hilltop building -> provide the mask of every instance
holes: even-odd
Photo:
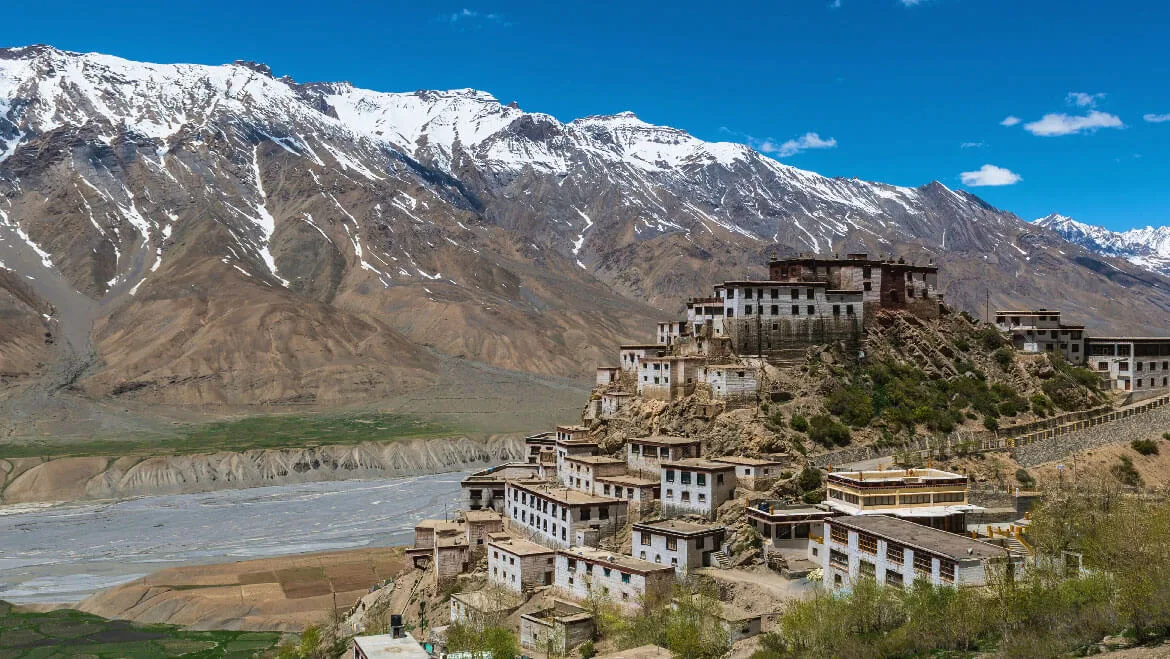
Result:
[[[510,521],[509,528],[526,534],[534,541],[550,547],[567,547],[574,544],[595,546],[601,536],[612,536],[625,524],[627,513],[627,501],[601,497],[568,488],[553,488],[548,486],[509,482],[506,487],[507,515]]]
[[[639,558],[658,564],[671,565],[681,577],[694,568],[713,566],[713,554],[720,550],[725,539],[726,529],[721,526],[699,524],[673,519],[658,519],[633,524],[632,553]]]
[[[733,496],[736,485],[735,466],[698,458],[688,458],[683,460],[663,462],[660,469],[661,506],[664,516],[697,515],[713,520],[719,507]]]
[[[627,611],[636,610],[645,600],[668,596],[675,577],[673,566],[656,564],[628,556],[586,547],[572,547],[558,551],[556,558],[556,588],[567,597],[578,600],[587,600],[593,591]]]
[[[769,279],[780,282],[813,284],[823,283],[832,289],[846,291],[861,291],[865,317],[870,317],[879,310],[894,310],[907,311],[923,318],[937,318],[942,295],[938,291],[938,267],[932,263],[925,265],[908,263],[903,259],[871,259],[867,253],[850,253],[844,258],[835,257],[801,256],[770,260],[769,265]]]

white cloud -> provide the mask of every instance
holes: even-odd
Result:
[[[971,187],[990,186],[1003,186],[1015,184],[1021,180],[1021,176],[1007,169],[985,163],[978,171],[961,172],[960,177],[963,184]]]
[[[830,3],[829,7],[835,9],[840,8],[842,5],[842,0],[832,0],[834,1]]]
[[[1095,131],[1100,128],[1124,128],[1123,122],[1116,115],[1094,110],[1083,116],[1069,115],[1062,113],[1050,113],[1043,116],[1040,120],[1025,124],[1024,128],[1034,135],[1041,136],[1056,136]]]
[[[749,144],[762,153],[775,154],[781,157],[788,157],[809,149],[818,149],[833,148],[837,146],[835,138],[822,139],[816,132],[809,132],[801,136],[778,144],[770,138],[759,140],[749,137]]]
[[[447,20],[453,24],[472,24],[476,25],[495,24],[506,26],[510,25],[501,14],[495,13],[484,13],[477,11],[464,8],[460,11],[447,15]]]
[[[1166,114],[1160,114],[1148,113],[1143,116],[1144,121],[1152,123],[1161,123],[1170,121],[1170,113]]]
[[[1010,127],[1018,124],[1022,121],[1020,118],[1010,115],[1003,119],[1000,123],[1000,125]]]
[[[916,6],[925,2],[927,0],[899,0],[903,5],[907,7],[911,7]]]
[[[1105,98],[1106,93],[1097,93],[1069,92],[1066,96],[1066,103],[1080,107],[1096,107],[1097,102]]]
[[[981,148],[985,146],[985,142],[964,142],[960,145],[962,149],[975,148]]]

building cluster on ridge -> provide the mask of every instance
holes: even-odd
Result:
[[[899,587],[920,579],[946,586],[986,584],[990,564],[1022,561],[1024,556],[977,532],[967,515],[984,511],[968,502],[968,477],[933,469],[830,472],[822,505],[794,504],[770,499],[771,487],[784,476],[784,463],[763,458],[706,455],[702,438],[653,435],[627,439],[617,451],[606,453],[586,425],[567,425],[525,438],[524,460],[477,471],[463,480],[461,509],[452,520],[424,520],[416,526],[414,546],[405,552],[417,568],[432,571],[437,584],[450,583],[460,575],[485,565],[488,589],[451,596],[450,622],[471,622],[525,608],[516,631],[525,649],[564,652],[592,637],[596,625],[583,603],[601,598],[625,612],[670,595],[675,584],[699,569],[715,575],[731,565],[734,530],[718,522],[733,507],[743,510],[743,522],[761,536],[766,564],[779,556],[788,576],[798,577],[820,569],[825,587],[847,587],[862,576]],[[723,407],[756,402],[764,363],[786,360],[810,346],[833,341],[859,341],[867,321],[888,310],[935,318],[941,310],[936,267],[850,254],[843,258],[794,258],[771,261],[769,280],[726,282],[715,287],[713,296],[689,300],[686,319],[658,325],[657,344],[621,346],[618,366],[600,368],[585,421],[602,424],[635,399],[675,400],[695,394]],[[728,607],[722,618],[732,640],[761,632],[761,616]]]

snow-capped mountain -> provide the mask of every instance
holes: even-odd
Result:
[[[686,296],[700,294],[722,278],[761,275],[771,253],[860,251],[942,262],[949,301],[981,311],[988,288],[997,304],[1064,303],[1071,318],[1146,319],[1170,307],[1164,281],[1117,260],[1106,264],[1058,235],[936,181],[916,188],[825,176],[784,165],[741,144],[703,141],[679,129],[649,124],[630,112],[562,121],[472,89],[391,93],[359,89],[346,83],[300,83],[247,61],[221,66],[151,64],[34,46],[0,51],[0,313],[15,320],[0,327],[0,371],[37,379],[54,370],[59,380],[97,396],[131,396],[167,402],[340,402],[375,397],[433,381],[446,355],[549,376],[575,376],[610,359],[617,342],[649,336],[650,320],[674,317]],[[1135,285],[1147,289],[1133,301],[1117,290]]]
[[[1037,225],[1053,230],[1070,242],[1102,255],[1123,258],[1136,265],[1164,275],[1170,275],[1170,227],[1147,227],[1118,232],[1099,226],[1082,223],[1063,215],[1054,213],[1032,221]]]

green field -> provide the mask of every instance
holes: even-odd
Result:
[[[235,452],[255,449],[333,445],[350,445],[371,441],[383,442],[403,439],[443,437],[458,434],[458,430],[452,427],[406,415],[372,412],[362,413],[314,415],[278,415],[260,416],[177,428],[173,434],[143,433],[65,442],[38,440],[0,445],[0,458],[89,456],[162,455],[227,451]]]
[[[180,656],[195,659],[229,657],[241,659],[260,655],[274,648],[280,642],[281,634],[274,632],[213,631],[209,632],[186,631],[170,625],[136,625],[123,621],[113,621],[77,611],[66,609],[44,613],[19,612],[6,602],[0,601],[0,659],[32,659],[93,657],[98,659],[176,657]]]

